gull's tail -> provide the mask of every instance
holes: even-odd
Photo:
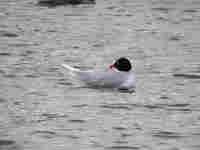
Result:
[[[70,66],[66,64],[62,64],[63,67],[68,70],[69,73],[74,76],[75,75],[80,72],[80,70],[76,68]]]

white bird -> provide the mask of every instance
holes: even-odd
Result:
[[[67,69],[72,76],[90,86],[108,88],[113,88],[123,90],[134,91],[134,90],[136,87],[135,75],[133,71],[132,70],[132,66],[130,62],[127,58],[123,57],[122,57],[117,60],[116,60],[114,64],[111,65],[109,70],[108,71],[104,71],[102,72],[93,70],[83,71],[79,69],[71,67],[71,66],[64,64],[62,64],[63,67]]]

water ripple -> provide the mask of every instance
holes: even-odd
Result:
[[[116,103],[112,104],[103,104],[99,107],[111,109],[120,109],[131,110],[135,108],[141,108],[156,109],[163,109],[163,106],[162,105],[154,104],[156,105],[150,104],[142,104],[138,103],[134,104],[130,103]]]
[[[62,118],[67,118],[68,116],[64,114],[58,114],[54,113],[56,114],[50,113],[44,113],[40,115],[38,119],[37,119],[32,122],[40,122],[54,120]]]
[[[80,137],[73,135],[68,135],[67,137],[71,139],[80,139]]]
[[[44,130],[39,130],[32,132],[31,135],[38,135],[45,138],[53,138],[57,136],[57,133],[52,131]]]
[[[175,104],[167,104],[168,107],[186,107],[190,105],[191,104],[185,103],[177,103]]]
[[[157,11],[165,13],[167,13],[172,10],[174,10],[172,8],[162,7],[156,7],[151,9],[154,11]]]
[[[169,139],[176,138],[174,139],[186,137],[177,132],[163,131],[159,131],[157,132],[152,134],[152,136],[162,138]]]
[[[72,105],[72,107],[77,108],[81,108],[88,107],[88,105],[86,104],[81,104],[77,105]]]
[[[137,150],[141,148],[134,146],[110,146],[112,147],[108,147],[108,149],[114,149],[117,150],[115,149],[119,150],[117,149],[122,150]]]
[[[3,98],[0,98],[0,103],[3,103],[7,101]]]
[[[48,119],[60,118],[64,118],[69,117],[67,115],[63,114],[64,115],[59,114],[45,113],[43,113],[42,116]]]
[[[62,85],[73,85],[73,83],[63,78],[59,79],[57,79],[57,84]]]
[[[132,109],[131,106],[129,106],[125,104],[102,104],[104,105],[99,106],[103,108],[114,109],[118,109],[131,110]]]
[[[190,79],[200,79],[200,74],[194,74],[180,73],[174,73],[173,76],[176,77],[180,77]]]
[[[0,56],[11,56],[12,54],[8,52],[0,52]]]
[[[193,111],[193,109],[189,107],[191,105],[187,103],[177,103],[175,104],[157,104],[157,108],[158,107],[161,109],[173,111],[183,111],[184,112]]]
[[[184,12],[190,13],[194,13],[198,12],[198,10],[192,9],[185,9]]]
[[[68,0],[39,0],[37,4],[39,6],[54,7],[62,5],[72,5],[87,4],[95,4],[95,0],[70,0],[72,1]]]
[[[18,37],[19,35],[13,32],[5,31],[0,31],[0,36],[5,37]]]
[[[117,127],[113,127],[113,129],[122,131],[123,130],[127,130],[127,128],[126,127],[116,126]]]
[[[127,144],[128,142],[128,141],[116,140],[118,141],[114,141],[114,143],[119,144]]]
[[[70,121],[68,122],[75,123],[85,123],[87,121],[80,119],[72,119],[67,121]]]
[[[25,74],[24,77],[31,78],[39,78],[39,75],[35,73],[31,73],[33,74]]]
[[[194,111],[192,110],[194,109],[190,108],[190,104],[186,103],[182,103],[170,104],[142,104],[138,103],[134,104],[124,103],[116,103],[112,104],[113,103],[109,104],[104,104],[100,105],[100,107],[110,109],[118,109],[131,110],[135,108],[144,108],[152,110],[155,109],[160,109],[174,111],[186,111],[184,112],[190,111]]]
[[[16,143],[16,142],[12,140],[8,140],[0,139],[0,148],[1,146],[12,145]]]

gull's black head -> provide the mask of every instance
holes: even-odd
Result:
[[[114,68],[113,67],[120,71],[122,71],[129,72],[132,68],[132,66],[130,62],[127,58],[123,57],[122,57],[117,60],[116,61],[113,65],[110,66],[110,68]]]

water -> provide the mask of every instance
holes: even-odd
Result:
[[[181,150],[199,150],[200,126],[200,89],[198,76],[200,72],[200,44],[199,40],[200,30],[200,0],[186,0],[182,1],[170,0],[161,1],[157,0],[148,1],[142,0],[97,0],[96,5],[62,6],[51,8],[35,6],[36,0],[0,0],[0,114],[0,149],[19,150],[70,150],[74,149],[81,150]],[[110,90],[85,88],[73,82],[68,78],[60,64],[65,63],[85,69],[105,69],[119,56],[128,56],[132,60],[137,79],[137,86],[136,93],[131,94]],[[195,78],[185,75],[186,73],[195,74]]]

